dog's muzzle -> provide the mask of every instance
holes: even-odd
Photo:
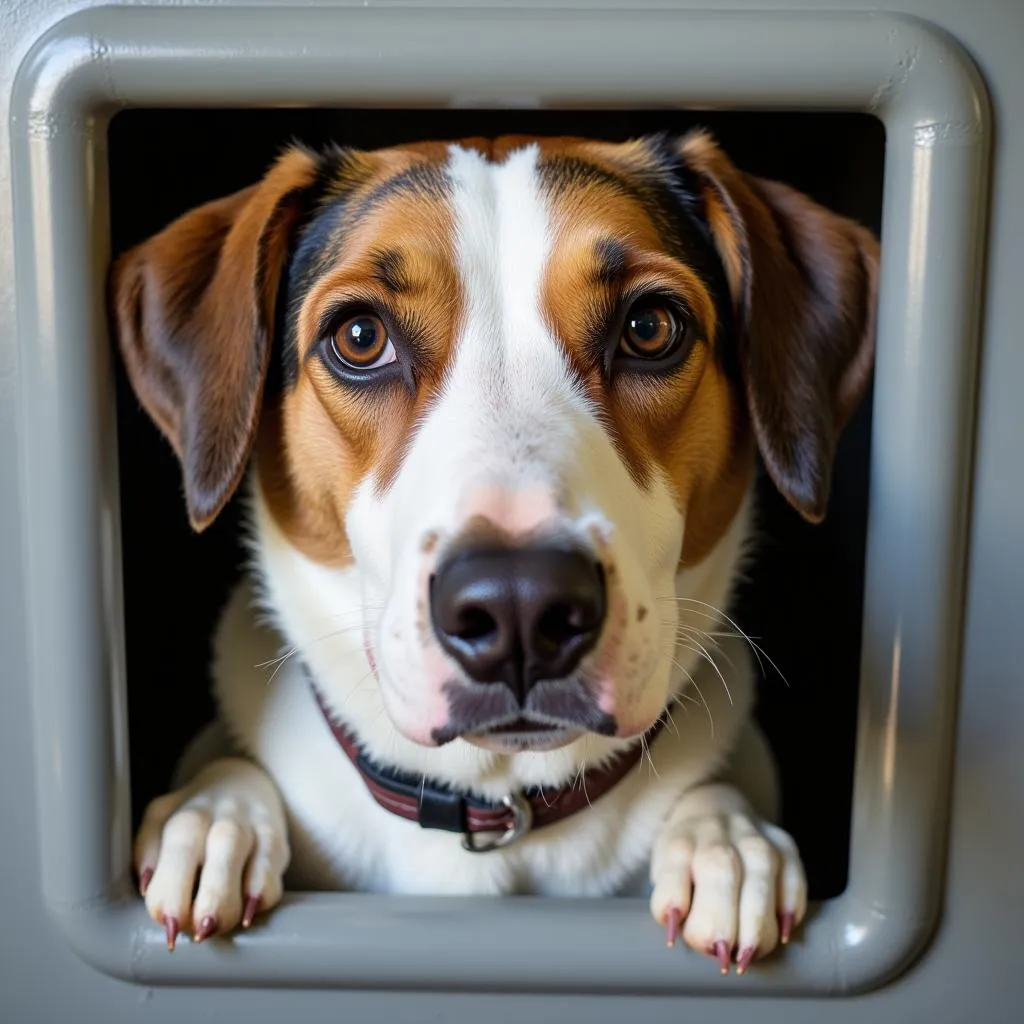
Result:
[[[575,702],[560,700],[556,691],[563,681],[569,681],[587,653],[597,645],[606,615],[606,584],[601,564],[590,554],[571,546],[515,547],[495,546],[457,550],[441,563],[430,584],[431,621],[439,644],[464,671],[469,681],[452,705],[452,720],[445,732],[455,735],[503,727],[524,714],[539,728],[594,726],[571,715],[563,715],[554,709],[564,702],[569,708]]]

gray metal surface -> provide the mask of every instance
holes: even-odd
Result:
[[[1024,718],[1013,610],[1024,596],[1020,381],[1022,214],[1006,187],[1007,161],[1024,152],[1019,51],[1024,25],[1019,4],[975,3],[968,18],[945,6],[940,21],[970,47],[1003,114],[994,165],[994,214],[984,291],[987,310],[968,599],[961,616],[961,541],[968,493],[978,230],[989,138],[980,82],[954,45],[920,24],[877,17],[631,14],[581,18],[569,13],[336,10],[112,10],[91,12],[38,38],[68,5],[24,3],[0,13],[3,103],[12,92],[12,70],[26,54],[10,108],[11,143],[0,135],[3,210],[0,231],[0,459],[0,557],[3,813],[0,890],[12,919],[2,937],[4,1020],[52,1019],[58,1009],[91,1019],[166,1019],[207,1014],[271,1021],[300,1007],[308,1019],[348,1014],[533,1016],[660,1017],[671,1004],[708,1020],[751,1014],[813,1020],[865,1012],[865,999],[825,1003],[776,998],[787,992],[840,991],[872,984],[919,952],[936,922],[944,890],[946,912],[935,943],[910,975],[866,1000],[883,1019],[1011,1019],[1022,988],[1013,958],[1024,905],[1019,879],[1024,762],[1016,736]],[[103,125],[121,103],[398,101],[411,95],[430,103],[669,102],[874,109],[887,125],[883,278],[865,627],[863,696],[850,891],[816,915],[803,942],[756,976],[722,983],[697,958],[665,957],[639,903],[394,900],[360,896],[300,896],[233,948],[181,949],[171,958],[126,888],[127,804],[114,464],[99,279],[105,258]],[[482,987],[774,995],[763,1001],[584,998],[301,994],[160,989],[144,997],[74,962],[58,928],[84,957],[112,973],[149,983],[324,984]],[[944,874],[947,790],[962,619],[967,623],[952,856]]]

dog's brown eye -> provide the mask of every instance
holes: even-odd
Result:
[[[332,337],[332,346],[335,354],[342,363],[356,369],[367,369],[393,361],[396,355],[386,328],[382,321],[376,316],[364,314],[349,319],[338,328]]]
[[[624,354],[638,358],[655,359],[667,356],[678,344],[684,333],[674,313],[668,307],[657,305],[638,305],[629,310],[625,320],[620,346]]]

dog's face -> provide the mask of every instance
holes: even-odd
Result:
[[[253,448],[261,497],[287,541],[308,560],[360,576],[368,608],[366,644],[392,722],[407,737],[431,746],[459,736],[494,749],[543,749],[565,744],[586,731],[632,737],[653,725],[678,684],[676,589],[681,570],[707,564],[741,513],[758,446],[772,478],[795,507],[812,520],[824,514],[836,434],[867,386],[872,358],[877,246],[868,233],[783,186],[741,176],[704,134],[615,144],[569,139],[512,139],[426,144],[374,152],[286,153],[259,186],[191,213],[119,261],[113,277],[113,308],[122,350],[137,393],[182,458],[190,515],[198,529],[210,522],[233,492]]]

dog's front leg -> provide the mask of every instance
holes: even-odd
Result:
[[[795,842],[781,829],[759,818],[739,791],[726,783],[702,785],[686,793],[675,805],[654,845],[650,876],[653,887],[649,905],[656,920],[666,928],[670,946],[680,933],[691,948],[716,958],[726,974],[734,956],[739,974],[788,939],[806,911],[806,880]]]
[[[232,930],[240,923],[247,928],[257,912],[271,908],[280,900],[283,888],[282,877],[290,857],[284,811],[278,792],[266,773],[248,760],[233,757],[216,759],[202,768],[188,784],[149,803],[135,842],[133,859],[149,915],[166,929],[170,950],[180,931],[190,932],[197,941]]]

